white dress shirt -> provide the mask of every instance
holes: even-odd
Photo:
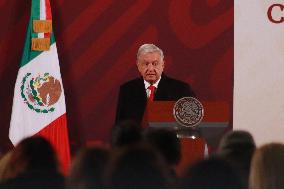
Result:
[[[151,84],[148,82],[144,80],[145,89],[147,94],[147,98],[149,98],[151,90],[147,88],[151,85]],[[158,85],[161,79],[161,76],[158,81],[157,81],[153,84],[152,85],[155,86],[156,90],[158,87]]]

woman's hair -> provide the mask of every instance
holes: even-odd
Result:
[[[12,150],[11,150],[1,157],[0,162],[0,182],[2,182],[10,178],[10,161],[12,153]]]
[[[251,160],[256,147],[255,144],[254,140],[252,136],[249,132],[245,131],[238,130],[234,130],[234,131],[229,132],[222,138],[220,143],[219,148],[216,154],[217,156],[222,158],[229,162],[238,172],[241,177],[243,182],[247,189],[248,185],[248,181],[250,169]]]
[[[252,189],[283,189],[284,187],[284,181],[283,177],[284,173],[284,146],[283,144],[275,143],[271,143],[263,146],[256,150],[253,156],[251,164],[251,170],[249,180],[249,188]]]

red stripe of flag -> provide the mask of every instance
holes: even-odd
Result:
[[[68,168],[70,164],[70,153],[69,144],[68,133],[67,124],[66,113],[65,113],[49,124],[36,134],[45,138],[52,144],[58,156],[61,171],[65,174],[68,172]]]
[[[52,20],[52,16],[51,11],[50,1],[49,0],[45,0],[46,14],[46,20]],[[50,38],[50,33],[44,33],[44,38]]]

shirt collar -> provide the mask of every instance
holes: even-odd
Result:
[[[158,80],[153,84],[152,85],[156,87],[154,88],[158,88],[158,85],[161,79],[161,78],[160,76],[159,80]],[[147,90],[148,88],[151,84],[148,82],[144,80],[145,89]]]

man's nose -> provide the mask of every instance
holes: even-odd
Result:
[[[149,70],[153,70],[154,68],[153,64],[149,63],[151,64],[148,64],[148,68]]]

